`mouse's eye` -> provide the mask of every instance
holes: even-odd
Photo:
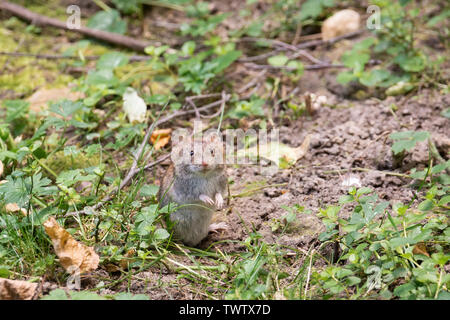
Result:
[[[194,156],[194,151],[192,150],[191,149],[190,154],[191,157]]]
[[[212,148],[210,151],[212,156],[214,156],[214,150]]]

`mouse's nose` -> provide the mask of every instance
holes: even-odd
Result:
[[[202,164],[203,167],[207,167],[209,165],[207,163],[203,161]]]

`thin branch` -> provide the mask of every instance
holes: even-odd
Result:
[[[354,37],[363,33],[366,30],[359,30],[354,32],[353,32],[340,36],[327,40],[314,40],[301,43],[297,45],[291,45],[278,40],[267,39],[261,38],[248,38],[250,37],[242,38],[241,40],[254,42],[259,41],[265,41],[270,43],[274,47],[278,47],[276,49],[266,53],[255,56],[250,57],[246,57],[238,59],[239,62],[250,62],[265,59],[287,50],[296,51],[300,49],[304,49],[324,45],[328,45],[333,44],[341,40]],[[305,53],[303,52],[298,54],[299,56]],[[292,50],[294,46],[296,49]]]
[[[31,57],[37,59],[57,60],[60,59],[64,60],[64,59],[68,60],[73,59],[77,60],[81,58],[78,56],[55,55],[51,54],[38,54],[19,52],[4,52],[0,51],[0,55],[2,55],[14,57]],[[149,60],[152,58],[150,56],[140,55],[133,55],[128,57],[130,62],[145,61]],[[86,60],[96,60],[100,58],[100,56],[94,55],[90,56],[84,56],[83,58]]]
[[[282,66],[262,65],[252,63],[247,63],[244,65],[250,68],[260,70],[264,69],[273,70],[283,70],[294,71],[298,69],[296,67]],[[306,65],[304,66],[304,70],[315,70],[329,68],[344,68],[346,67],[342,64],[317,64],[313,65]]]
[[[259,80],[259,79],[267,73],[267,71],[268,70],[264,69],[255,76],[253,77],[252,81],[249,82],[244,86],[237,91],[240,94],[244,92],[248,89],[255,85]]]
[[[1,9],[23,19],[29,21],[33,24],[43,26],[49,26],[75,32],[111,43],[138,51],[144,51],[145,48],[150,45],[159,45],[162,43],[158,41],[143,41],[130,37],[114,33],[89,28],[81,26],[78,28],[70,29],[65,22],[35,13],[19,5],[11,3],[3,0],[0,4],[0,9]]]

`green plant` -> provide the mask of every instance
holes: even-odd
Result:
[[[342,251],[337,261],[347,262],[345,266],[332,265],[313,275],[326,295],[330,297],[343,294],[348,297],[358,298],[379,296],[386,299],[397,297],[403,299],[434,299],[447,297],[450,278],[444,268],[450,258],[445,252],[448,250],[448,235],[450,231],[446,215],[431,215],[430,209],[438,213],[433,207],[422,203],[419,207],[419,211],[412,209],[407,205],[396,203],[389,209],[390,204],[385,201],[379,202],[378,197],[368,188],[351,189],[347,195],[340,198],[341,205],[352,203],[357,204],[349,218],[340,218],[338,214],[342,208],[341,206],[333,207],[321,211],[320,215],[328,229],[318,237],[322,242],[337,241]]]
[[[413,90],[421,79],[435,82],[426,74],[433,74],[433,78],[439,80],[439,76],[434,69],[444,61],[440,57],[433,61],[427,57],[426,53],[417,44],[417,35],[420,25],[424,23],[419,16],[420,9],[410,1],[388,1],[380,0],[373,3],[381,8],[381,26],[373,31],[374,37],[370,37],[354,45],[353,49],[343,55],[342,60],[345,66],[351,69],[351,71],[344,71],[338,74],[337,81],[344,84],[354,80],[368,87],[393,87],[387,89],[386,94],[391,95],[403,94]],[[379,66],[371,68],[367,65],[372,57],[382,62]]]

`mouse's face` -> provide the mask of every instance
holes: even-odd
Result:
[[[223,144],[221,138],[216,134],[210,134],[200,139],[195,139],[191,137],[181,139],[177,144],[173,146],[172,155],[172,160],[179,173],[190,174],[208,175],[213,172],[224,170],[224,157]]]

